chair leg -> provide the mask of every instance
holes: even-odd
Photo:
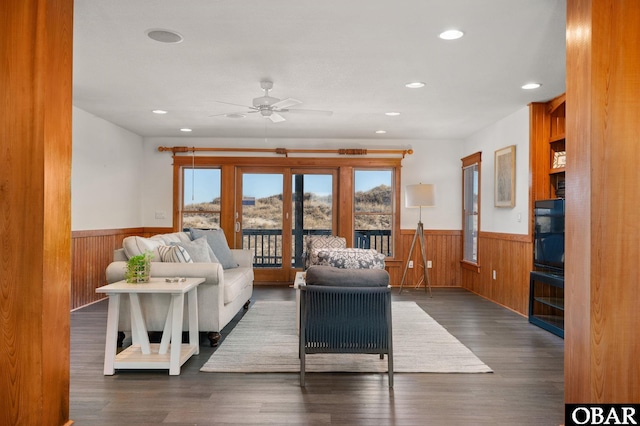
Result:
[[[300,386],[303,387],[305,386],[305,355],[306,355],[304,351],[301,351],[300,356]]]
[[[388,372],[389,388],[393,388],[394,383],[393,378],[393,357],[392,352],[391,352],[387,354],[388,358]]]

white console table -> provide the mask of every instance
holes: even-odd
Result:
[[[98,288],[95,292],[108,294],[109,298],[104,367],[104,375],[113,375],[116,369],[169,369],[169,375],[179,375],[181,365],[194,354],[199,354],[197,295],[197,286],[206,280],[202,278],[189,278],[182,282],[169,283],[163,278],[151,278],[149,283],[132,284],[121,281]],[[150,344],[146,327],[138,296],[145,293],[157,293],[170,294],[171,298],[160,344]],[[121,294],[128,294],[130,299],[132,338],[132,345],[116,355],[118,324]],[[182,332],[184,301],[185,293],[188,297],[189,333],[189,344],[182,344]]]

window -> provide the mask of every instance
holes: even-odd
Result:
[[[480,175],[481,153],[479,152],[462,159],[463,205],[463,224],[462,228],[463,234],[463,244],[462,263],[477,271],[478,265],[478,237],[480,222]]]
[[[221,176],[220,169],[208,168],[183,168],[182,209],[182,228],[187,229],[192,227],[197,228],[220,228],[221,199],[220,197],[221,185]]]
[[[394,226],[394,190],[393,179],[394,175],[393,170],[355,170],[354,175],[354,246],[360,248],[370,248],[391,257],[393,250],[393,237],[392,233]]]
[[[329,234],[343,236],[349,247],[371,248],[390,257],[394,256],[395,239],[399,234],[400,220],[398,214],[401,158],[381,158],[251,157],[175,155],[173,159],[174,169],[174,230],[192,227],[223,229],[231,248],[247,247],[249,237],[253,238],[250,246],[253,251],[255,263],[261,266],[255,270],[255,281],[272,282],[291,281],[295,270],[301,267],[304,234]],[[263,197],[277,194],[282,198],[278,209],[279,225],[268,224],[263,220],[271,218],[256,211],[267,202]],[[264,178],[253,182],[242,180],[245,173],[259,175]],[[276,187],[265,178],[278,173],[280,184]],[[253,192],[253,186],[274,191],[263,195]]]

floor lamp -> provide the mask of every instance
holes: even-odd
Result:
[[[430,297],[432,297],[431,288],[427,265],[423,223],[421,220],[421,211],[422,207],[428,207],[435,206],[435,184],[421,184],[407,185],[405,189],[405,207],[410,208],[420,207],[419,219],[414,237],[411,246],[405,267],[400,288],[401,293],[412,256],[416,241],[419,240],[421,248],[421,257],[423,269],[423,276],[415,287],[417,288],[424,279],[425,285],[425,292],[428,288]]]

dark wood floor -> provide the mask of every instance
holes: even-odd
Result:
[[[307,373],[307,387],[300,388],[298,374],[278,374],[200,373],[199,369],[213,352],[204,339],[199,353],[184,364],[181,376],[169,376],[166,371],[119,371],[113,376],[102,376],[106,319],[106,302],[101,302],[71,313],[71,371],[70,416],[76,425],[239,425],[321,425],[560,425],[563,421],[563,340],[529,323],[525,318],[462,289],[436,289],[431,299],[421,290],[409,290],[400,295],[394,294],[394,300],[413,300],[494,370],[493,374],[418,374],[396,373],[394,390],[388,390],[386,375],[368,374]],[[294,291],[286,287],[263,287],[257,286],[252,299],[294,300]],[[240,318],[241,314],[223,332],[223,339]]]

